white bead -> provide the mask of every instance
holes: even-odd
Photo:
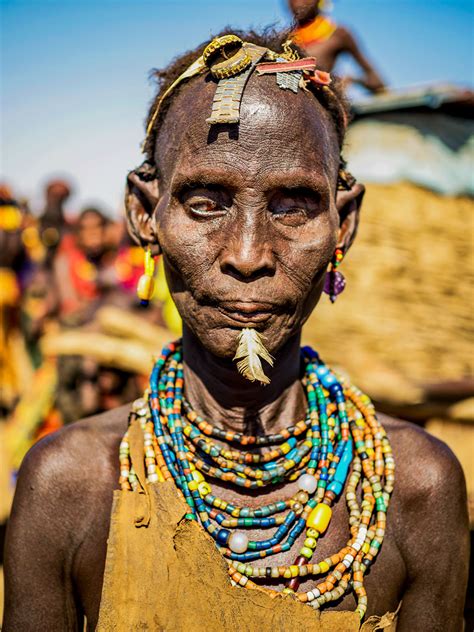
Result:
[[[305,491],[310,494],[312,494],[316,491],[317,487],[317,481],[315,477],[309,474],[304,474],[299,477],[298,482],[298,489]]]
[[[235,532],[230,535],[228,542],[228,546],[232,552],[240,554],[243,553],[247,550],[248,546],[248,537],[243,533],[239,532]]]

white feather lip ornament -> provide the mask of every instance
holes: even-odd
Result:
[[[237,350],[233,359],[237,361],[237,369],[244,377],[253,382],[258,381],[264,384],[270,384],[270,379],[265,375],[260,358],[262,358],[272,366],[275,361],[265,347],[261,336],[255,329],[245,328],[239,333]]]

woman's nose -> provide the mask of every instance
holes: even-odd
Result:
[[[222,272],[243,281],[251,281],[264,276],[273,276],[276,264],[272,246],[266,235],[266,231],[260,230],[253,222],[252,225],[243,227],[234,233],[222,250],[220,258],[220,266]]]

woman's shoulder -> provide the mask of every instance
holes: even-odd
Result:
[[[33,488],[37,495],[49,496],[53,489],[57,493],[66,488],[73,498],[75,489],[80,496],[82,490],[92,487],[100,488],[103,484],[108,484],[118,469],[118,450],[120,441],[127,428],[130,405],[125,406],[75,422],[45,437],[31,448],[24,459],[19,472],[18,485],[20,492],[26,482],[26,487]]]
[[[458,498],[463,501],[465,493],[465,482],[462,468],[457,458],[447,444],[430,434],[421,427],[415,424],[388,416],[379,414],[378,417],[386,431],[392,446],[396,471],[395,488],[402,492],[406,499],[424,498],[428,493],[431,499],[437,498],[443,503],[443,497],[449,491],[450,495]]]
[[[66,586],[85,543],[106,541],[114,490],[118,489],[119,469],[119,445],[121,437],[126,430],[129,406],[80,421],[48,436],[39,442],[28,452],[20,468],[7,534],[5,553],[7,582],[8,590],[15,592],[14,576],[22,576],[23,580],[32,584],[36,581],[51,582],[54,587],[60,576]],[[99,549],[96,554],[100,560],[101,553]]]

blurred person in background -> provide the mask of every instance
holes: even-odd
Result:
[[[32,339],[29,335],[29,318],[34,311],[38,317],[38,310],[30,310],[32,303],[25,298],[33,284],[36,272],[44,259],[45,250],[39,236],[36,223],[29,213],[26,202],[19,203],[8,185],[0,184],[0,190],[0,525],[5,521],[9,512],[11,501],[11,442],[7,439],[6,430],[14,410],[25,393],[29,391],[33,378],[34,368],[41,363],[36,346],[37,338]],[[12,435],[18,436],[23,433],[17,429],[24,428],[25,419],[22,415],[17,426],[12,431]],[[4,529],[0,526],[0,550],[3,549]],[[41,313],[51,311],[49,305]]]
[[[63,207],[68,188],[61,182],[52,182],[47,187],[48,208],[42,223],[29,212],[27,201],[19,204],[6,184],[0,187],[0,418],[4,423],[0,429],[0,441],[4,454],[0,454],[5,476],[0,476],[0,494],[5,500],[0,505],[0,523],[8,514],[11,500],[12,486],[19,465],[28,448],[40,438],[81,417],[111,409],[137,397],[142,387],[142,377],[133,361],[134,345],[125,346],[125,351],[120,351],[120,340],[101,332],[101,326],[96,320],[97,310],[110,304],[122,309],[132,309],[139,306],[135,289],[142,270],[143,254],[124,233],[124,220],[112,221],[98,208],[88,207],[78,217],[66,222]],[[75,336],[74,349],[63,351],[57,348],[45,352],[44,343],[62,333]],[[140,310],[140,314],[152,318],[161,314],[160,306],[156,303],[148,310]],[[83,344],[81,336],[85,334],[103,336],[97,344]],[[121,357],[118,366],[103,349],[104,344]],[[49,238],[60,235],[58,244]]]
[[[51,285],[51,278],[40,283],[42,287],[41,293],[48,299],[41,302],[40,310],[30,302],[30,288],[36,285],[45,257],[46,251],[39,237],[37,222],[32,217],[25,203],[18,203],[8,186],[0,185],[0,324],[2,335],[0,369],[2,376],[2,388],[0,396],[4,403],[8,400],[10,406],[16,401],[27,381],[25,375],[30,361],[35,365],[35,354],[33,348],[29,346],[31,317],[38,323],[44,315],[51,313],[54,309],[54,292]]]
[[[103,212],[96,208],[91,207],[83,210],[75,222],[72,232],[64,236],[60,242],[53,262],[54,278],[58,293],[59,315],[61,320],[78,323],[90,319],[93,310],[101,299],[108,286],[102,280],[113,256],[113,249],[108,240],[108,226],[110,222]]]
[[[135,291],[136,283],[141,273],[142,259],[141,254],[128,238],[123,236],[123,221],[111,221],[103,211],[95,207],[88,207],[82,211],[75,222],[71,233],[64,236],[57,251],[54,262],[54,280],[58,291],[59,311],[60,320],[68,325],[90,322],[98,308],[105,304],[114,304],[128,308],[137,302]]]
[[[296,23],[296,27],[292,35],[293,40],[307,55],[316,57],[319,68],[328,72],[332,71],[339,57],[343,54],[347,54],[352,57],[363,72],[361,76],[343,78],[345,84],[355,83],[362,86],[371,92],[382,92],[385,88],[385,84],[373,65],[362,52],[361,46],[353,34],[348,28],[338,25],[324,13],[325,0],[289,0],[289,5]]]
[[[116,304],[129,309],[136,300],[134,292],[125,290],[130,285],[129,277],[135,284],[140,264],[125,269],[124,260],[125,253],[119,246],[117,224],[109,219],[104,212],[95,207],[88,207],[82,211],[75,222],[72,232],[64,236],[56,252],[53,265],[54,281],[58,296],[58,315],[61,324],[69,328],[81,325],[89,331],[97,331],[99,327],[95,321],[95,315],[98,309],[105,305]],[[127,401],[136,391],[133,385],[133,378],[126,372],[100,365],[93,359],[93,349],[83,349],[83,355],[60,356],[58,360],[59,378],[57,404],[66,424],[81,416],[107,410]]]
[[[55,253],[63,236],[69,229],[69,225],[66,218],[64,206],[71,194],[71,187],[69,183],[63,180],[53,180],[48,182],[45,188],[45,205],[43,210],[39,217],[39,230],[41,239],[47,250],[46,260],[45,262],[46,266],[51,267]]]
[[[20,314],[19,308],[21,291],[20,276],[27,262],[27,256],[26,249],[22,240],[22,227],[23,221],[22,212],[11,191],[6,185],[0,185],[0,386],[0,418],[11,408],[21,388],[22,377],[18,357]]]

